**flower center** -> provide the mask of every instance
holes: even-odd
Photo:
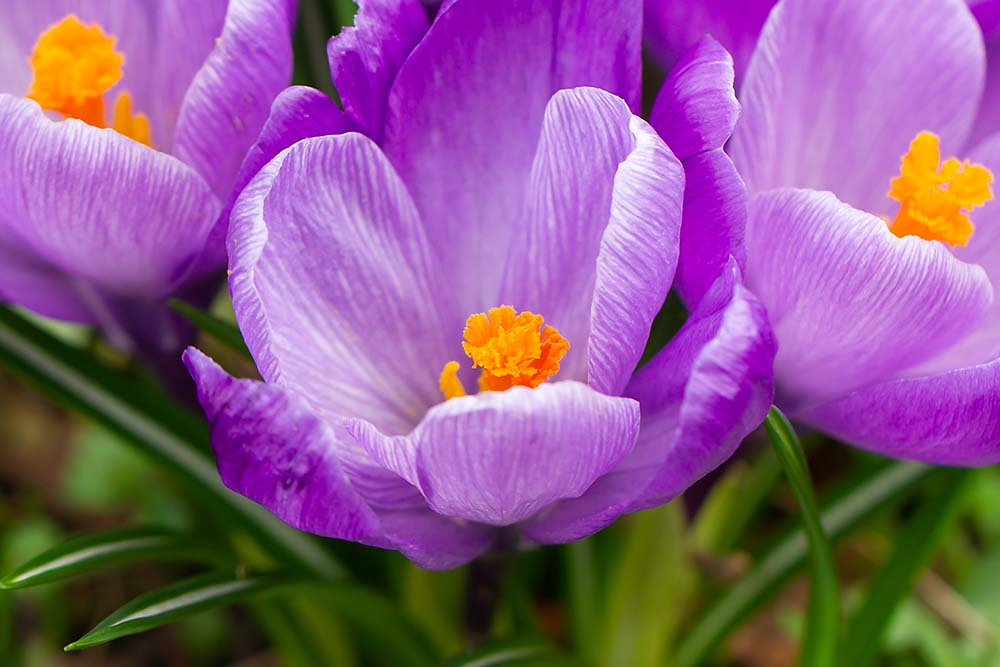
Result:
[[[35,101],[45,110],[61,113],[65,118],[75,118],[99,128],[106,127],[105,94],[121,79],[124,55],[114,49],[116,38],[108,35],[96,22],[85,26],[75,15],[69,15],[43,32],[37,40],[29,60],[33,69],[33,79],[27,97]],[[146,145],[151,145],[149,122],[144,113],[133,114],[130,94],[122,91],[115,100],[112,129]]]
[[[544,317],[530,312],[518,313],[513,307],[506,305],[490,309],[487,313],[472,314],[468,319],[464,331],[463,349],[473,362],[473,368],[483,368],[479,381],[480,391],[502,391],[514,386],[536,387],[558,372],[560,361],[571,346],[555,328],[544,324]],[[457,375],[460,365],[454,360],[445,365],[440,377],[440,388],[446,399],[467,395]]]
[[[888,196],[900,203],[900,208],[889,229],[899,237],[914,235],[929,240],[943,241],[952,245],[966,245],[975,229],[967,213],[994,198],[990,187],[994,175],[984,166],[952,157],[940,163],[939,136],[924,130],[911,143],[908,153],[903,156],[900,175],[892,180]]]

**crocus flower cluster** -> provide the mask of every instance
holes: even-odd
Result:
[[[48,316],[97,325],[123,346],[166,344],[164,299],[224,267],[225,208],[245,153],[257,136],[275,95],[287,84],[291,71],[290,32],[295,9],[293,0],[182,0],[167,2],[135,0],[11,0],[4,2],[0,30],[0,296]]]
[[[46,315],[98,325],[128,346],[162,345],[166,297],[195,293],[228,263],[233,310],[262,380],[236,379],[194,347],[183,355],[210,425],[220,474],[226,484],[302,530],[396,550],[429,569],[457,566],[500,544],[560,543],[585,537],[625,514],[668,502],[727,459],[774,401],[801,422],[878,453],[938,463],[977,465],[1000,462],[1000,229],[993,187],[1000,164],[1000,3],[996,0],[503,0],[362,0],[354,26],[329,40],[327,56],[340,105],[313,87],[288,87],[293,0],[141,2],[15,1],[0,27],[0,296]],[[665,348],[646,351],[651,325],[673,288],[691,315]],[[668,73],[647,120],[639,118],[642,42]]]
[[[263,164],[235,204],[229,235],[231,286],[235,312],[265,382],[233,379],[197,350],[185,356],[212,424],[213,443],[224,482],[307,531],[400,550],[423,567],[451,567],[472,559],[503,535],[542,544],[575,540],[600,529],[620,514],[665,503],[728,457],[743,437],[761,421],[771,398],[770,369],[774,349],[763,308],[741,284],[738,258],[691,263],[682,282],[694,312],[674,339],[636,373],[651,326],[676,273],[687,223],[685,185],[705,212],[713,200],[722,218],[735,194],[714,186],[714,166],[735,120],[731,61],[714,42],[700,43],[668,81],[658,106],[668,143],[634,113],[639,89],[641,2],[457,0],[446,4],[428,28],[415,2],[363,4],[356,26],[330,42],[331,67],[345,111],[306,88],[281,95],[255,153]],[[722,239],[742,238],[744,207]],[[316,137],[301,140],[304,124],[290,119],[307,118]]]

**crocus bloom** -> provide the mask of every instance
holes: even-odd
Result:
[[[261,155],[303,129],[282,111],[298,105],[314,130],[346,122],[365,131],[307,138],[282,151],[254,176],[234,207],[229,238],[232,298],[239,323],[265,382],[234,379],[198,351],[185,354],[212,428],[213,444],[223,482],[303,530],[401,551],[423,567],[442,568],[463,564],[489,547],[501,531],[535,543],[560,543],[590,535],[622,513],[666,503],[730,455],[741,439],[760,422],[770,401],[773,345],[762,308],[740,283],[736,262],[726,263],[677,337],[633,375],[677,267],[684,174],[680,162],[658,135],[629,109],[638,99],[641,2],[600,1],[456,0],[445,6],[427,33],[390,30],[393,21],[365,21],[330,44],[346,120],[312,93],[298,88],[280,99],[259,147]],[[397,18],[420,5],[415,1],[394,3]],[[687,129],[710,132],[711,113]],[[387,3],[369,2],[362,10],[386,9]]]
[[[0,36],[0,297],[55,318],[100,325],[126,345],[129,338],[155,345],[164,330],[162,300],[225,264],[223,212],[245,153],[259,133],[275,95],[287,84],[291,70],[290,30],[294,14],[293,0],[72,1],[68,0],[12,0],[4,3]]]
[[[969,144],[968,139],[983,94],[985,57],[981,32],[967,6],[957,0],[782,0],[771,14],[752,57],[741,91],[744,114],[731,144],[732,154],[752,193],[747,236],[747,282],[766,305],[780,346],[775,365],[779,404],[801,420],[859,446],[890,456],[947,464],[976,465],[1000,462],[1000,311],[993,293],[1000,277],[1000,206],[991,201],[993,176],[1000,167],[1000,136]]]

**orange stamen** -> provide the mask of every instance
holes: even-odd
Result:
[[[502,306],[469,317],[464,331],[463,349],[473,362],[473,367],[483,368],[479,383],[480,391],[502,391],[514,386],[536,387],[559,371],[561,360],[571,346],[554,327],[544,325],[544,317],[528,312],[518,313],[512,306]],[[466,394],[457,377],[459,364],[452,360],[445,367],[440,377],[441,388],[446,399]]]
[[[938,135],[926,131],[919,133],[911,143],[908,153],[903,156],[900,175],[892,180],[888,196],[900,203],[900,208],[889,229],[899,237],[911,235],[961,246],[965,246],[975,229],[967,213],[993,199],[992,189],[993,175],[985,166],[950,158],[941,163]]]

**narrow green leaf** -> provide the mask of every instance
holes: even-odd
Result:
[[[241,578],[226,574],[211,573],[173,583],[140,596],[111,614],[80,639],[64,647],[67,651],[84,649],[122,637],[143,632],[194,614],[198,612],[225,606],[267,593],[273,593],[285,590],[297,583],[296,579],[280,575],[263,575]]]
[[[695,584],[693,565],[690,560],[685,539],[686,523],[683,507],[680,503],[671,503],[651,510],[630,515],[619,521],[614,530],[615,550],[610,560],[615,564],[608,575],[606,600],[599,610],[599,626],[589,646],[579,652],[592,658],[595,665],[628,665],[632,667],[657,667],[665,663],[667,652],[678,629],[688,598]]]
[[[211,313],[197,308],[183,301],[175,299],[170,302],[170,307],[200,330],[213,336],[229,348],[249,358],[251,356],[240,331],[236,325],[222,319]]]
[[[591,649],[600,636],[601,627],[599,617],[599,611],[603,606],[601,601],[597,560],[595,552],[595,539],[589,538],[564,545],[562,549],[565,560],[565,582],[567,609],[569,615],[572,646],[577,653],[584,654]]]
[[[308,612],[312,600],[330,603],[330,607],[352,628],[355,641],[369,654],[386,660],[387,664],[406,665],[410,667],[433,667],[436,663],[432,649],[413,622],[399,610],[397,605],[378,594],[354,584],[328,580],[320,581],[293,574],[275,573],[238,577],[228,573],[210,573],[173,583],[140,596],[111,614],[83,637],[67,646],[66,650],[84,649],[122,637],[146,631],[205,610],[226,606],[265,595],[293,593],[307,598],[289,600],[289,606]]]
[[[778,408],[772,407],[764,422],[776,454],[784,469],[800,510],[802,522],[809,545],[810,576],[811,588],[801,655],[801,664],[807,667],[835,667],[839,626],[838,580],[832,549],[822,526],[805,457],[792,426]]]
[[[220,560],[220,555],[202,546],[195,545],[186,537],[154,528],[133,527],[88,535],[70,540],[45,552],[21,566],[0,580],[0,588],[11,589],[30,587],[112,566],[138,561],[157,560],[211,562]]]
[[[514,640],[491,643],[472,651],[461,655],[446,663],[444,667],[579,667],[582,663],[563,654],[550,644],[542,642]]]
[[[434,650],[426,636],[420,629],[400,608],[398,603],[361,586],[341,582],[329,581],[308,587],[305,592],[314,593],[331,602],[332,607],[354,628],[359,645],[371,655],[377,655],[389,665],[405,665],[409,667],[434,667],[441,662],[434,659]]]
[[[809,549],[806,537],[800,528],[795,527],[782,536],[756,559],[756,567],[717,598],[684,634],[671,663],[671,667],[695,667],[704,663],[730,631],[753,614],[804,564]],[[877,470],[850,481],[840,493],[833,495],[821,512],[822,526],[827,536],[833,540],[841,539],[915,489],[934,469],[920,464],[909,462],[891,462]]]
[[[179,407],[154,386],[110,369],[87,354],[56,339],[9,308],[0,306],[0,363],[18,373],[54,399],[94,420],[120,436],[176,477],[185,489],[199,495],[212,511],[222,512],[233,527],[243,529],[264,546],[271,557],[287,565],[297,566],[319,576],[334,577],[343,575],[342,567],[311,537],[288,526],[259,506],[225,488],[209,456],[208,431],[204,420]]]
[[[937,476],[935,493],[930,494],[916,513],[910,517],[904,530],[894,538],[895,550],[876,575],[871,584],[864,605],[851,620],[843,641],[840,656],[843,664],[855,667],[869,667],[878,655],[882,639],[894,613],[910,591],[916,578],[939,546],[958,509],[972,473],[964,469],[943,469]]]

